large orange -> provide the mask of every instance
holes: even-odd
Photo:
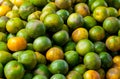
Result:
[[[7,45],[9,50],[13,51],[17,51],[25,49],[27,46],[27,40],[26,42],[25,38],[21,37],[13,37],[9,39],[8,40]]]

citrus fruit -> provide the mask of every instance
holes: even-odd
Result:
[[[1,32],[5,32],[6,30],[6,24],[9,19],[9,18],[5,16],[1,16],[0,19],[0,30]]]
[[[81,27],[76,29],[72,32],[72,38],[74,42],[77,42],[82,39],[87,39],[88,37],[88,33],[87,29]]]
[[[9,39],[13,37],[16,37],[16,35],[12,33],[9,33],[7,36],[7,42],[8,40]]]
[[[46,59],[52,62],[53,61],[60,59],[63,59],[64,58],[64,54],[62,49],[56,46],[57,47],[51,47],[48,51],[47,49],[46,55]]]
[[[109,16],[117,17],[118,16],[118,12],[116,8],[112,7],[109,7],[107,8]]]
[[[17,51],[13,53],[12,56],[14,59],[18,60],[19,55],[24,52],[22,51]]]
[[[84,21],[82,16],[78,13],[74,13],[70,14],[70,15],[67,20],[67,24],[69,27],[70,28],[74,30],[75,29],[81,26],[82,26]]]
[[[4,70],[5,77],[8,79],[21,79],[23,76],[25,72],[25,70],[22,64],[17,61],[13,60],[9,62],[5,65]]]
[[[6,51],[0,51],[0,62],[2,65],[6,65],[5,64],[13,59],[12,56],[12,54]]]
[[[33,75],[32,73],[26,72],[23,77],[22,79],[32,79]]]
[[[83,56],[89,52],[95,51],[94,50],[94,45],[90,40],[86,39],[83,39],[79,41],[78,42],[76,45],[76,50],[79,54],[79,55]]]
[[[120,67],[120,56],[119,55],[115,55],[117,56],[114,56],[112,60],[113,60],[113,65],[118,66],[116,67]]]
[[[26,49],[30,50],[34,50],[33,45],[33,43],[27,43],[27,48]]]
[[[44,24],[46,27],[48,31],[52,32],[56,32],[62,29],[62,26],[64,23],[63,19],[58,15],[56,14],[50,14],[46,16],[44,20]]]
[[[2,42],[6,42],[7,40],[7,34],[3,32],[0,32],[0,41]]]
[[[48,79],[46,76],[42,75],[36,75],[31,79]]]
[[[105,43],[101,41],[98,41],[94,43],[95,47],[95,51],[96,53],[100,53],[106,51],[106,47]]]
[[[63,9],[69,9],[67,8],[71,7],[71,5],[72,1],[70,0],[55,0],[55,3],[58,8]]]
[[[66,79],[82,79],[82,75],[80,74],[79,73],[79,72],[73,70],[71,71],[66,75]]]
[[[0,51],[5,50],[3,51],[8,51],[7,44],[4,42],[0,42]]]
[[[82,19],[84,19],[84,23],[83,27],[85,27],[87,29],[93,28],[92,27],[97,25],[97,23],[95,19],[91,16],[86,16]]]
[[[29,70],[33,69],[36,65],[37,64],[37,60],[35,52],[31,50],[25,50],[24,52],[23,50],[23,54],[22,52],[18,57],[18,62],[22,63],[24,65],[25,69]]]
[[[69,36],[68,32],[64,30],[61,30],[53,34],[52,38],[55,44],[62,46],[63,45],[69,41]]]
[[[101,22],[103,22],[109,15],[108,14],[107,7],[103,6],[99,6],[95,8],[93,12],[93,17],[94,17],[96,21]]]
[[[24,50],[27,46],[27,40],[26,42],[25,38],[21,37],[13,37],[9,39],[8,38],[7,45],[8,49],[12,51],[17,51]]]
[[[27,20],[28,16],[35,11],[35,8],[32,3],[28,2],[26,2],[22,4],[19,8],[19,13],[21,18]]]
[[[105,19],[103,23],[103,27],[105,30],[107,32],[111,34],[118,32],[119,26],[119,20],[115,17],[109,17]]]
[[[83,61],[86,67],[86,68],[91,69],[99,69],[101,66],[101,60],[99,56],[98,54],[97,56],[97,54],[93,52],[90,52],[88,53],[84,56]]]
[[[49,69],[52,74],[64,74],[64,75],[68,72],[69,68],[69,67],[66,61],[64,60],[59,59],[54,61],[50,64]]]
[[[34,75],[43,75],[47,77],[49,79],[51,76],[52,75],[47,66],[48,65],[42,64],[38,64],[34,70]]]
[[[113,64],[112,60],[112,56],[107,52],[102,52],[99,54],[101,61],[101,67],[105,69],[110,68],[112,65]]]
[[[47,4],[47,0],[30,0],[30,2],[34,5],[38,7],[43,7]]]
[[[24,26],[23,21],[19,18],[12,18],[8,20],[6,26],[6,30],[10,33],[17,33],[20,29],[24,28]]]
[[[37,38],[33,41],[33,47],[35,51],[43,52],[47,50],[52,46],[52,42],[51,41],[48,37],[44,36],[41,36]]]
[[[39,10],[36,11],[32,13],[28,16],[27,21],[34,20],[39,20],[40,14],[41,16],[41,11],[37,11]]]
[[[65,53],[65,59],[67,63],[68,63],[70,67],[73,67],[79,64],[80,60],[79,54],[75,51],[68,51],[66,52]]]
[[[16,35],[17,37],[21,37],[25,38],[28,43],[30,40],[30,38],[26,30],[27,29],[22,29],[18,31]]]
[[[50,79],[66,79],[66,77],[62,74],[55,74],[51,76]]]
[[[2,78],[4,71],[3,65],[0,63],[0,77]]]
[[[85,3],[79,3],[75,5],[75,12],[78,13],[84,17],[90,15],[90,11],[88,5]]]
[[[72,50],[75,50],[76,43],[72,41],[69,41],[65,44],[64,49],[65,52]]]
[[[26,28],[26,31],[31,38],[36,38],[45,34],[46,30],[45,26],[44,25],[41,21],[37,20],[30,20],[26,25],[25,30]]]
[[[35,52],[37,60],[37,63],[40,64],[46,64],[47,62],[46,57],[42,54],[38,52]]]
[[[10,0],[4,0],[1,5],[8,6],[12,8],[13,6],[13,5]]]
[[[108,6],[106,2],[107,1],[101,0],[96,0],[92,3],[91,7],[91,11],[94,11],[95,8],[99,6],[103,6],[107,7]]]
[[[118,68],[110,68],[106,73],[106,79],[119,79],[120,77],[120,69]]]
[[[107,38],[105,44],[106,42],[106,47],[110,50],[114,52],[120,50],[120,37],[116,36],[110,36]]]
[[[93,70],[88,70],[84,73],[83,78],[86,79],[101,79],[99,73],[97,71]]]
[[[61,17],[62,17],[63,20],[66,21],[70,14],[67,10],[63,9],[61,9],[57,11],[56,14],[57,14]]]
[[[81,64],[77,65],[72,69],[78,72],[82,75],[87,71],[87,69],[85,65],[84,64]]]
[[[9,18],[14,18],[19,17],[19,14],[17,10],[12,10],[8,12],[7,12],[6,16]]]
[[[3,6],[0,6],[0,16],[2,16],[6,15],[7,12],[11,10],[11,7],[5,5],[1,5]]]
[[[94,41],[99,41],[104,39],[105,35],[105,30],[101,27],[103,26],[93,26],[89,31],[89,38]]]

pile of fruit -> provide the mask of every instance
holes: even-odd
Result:
[[[120,0],[0,0],[0,79],[120,79]]]

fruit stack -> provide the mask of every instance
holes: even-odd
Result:
[[[120,0],[1,0],[0,5],[0,79],[120,79],[120,21]]]

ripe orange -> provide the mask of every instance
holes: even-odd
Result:
[[[52,62],[53,61],[60,59],[63,59],[64,58],[64,54],[62,49],[56,46],[57,47],[51,47],[46,53],[46,59]]]
[[[9,39],[8,38],[7,45],[9,50],[13,51],[17,51],[24,50],[27,46],[27,40],[26,42],[25,38],[21,37],[13,37]]]

